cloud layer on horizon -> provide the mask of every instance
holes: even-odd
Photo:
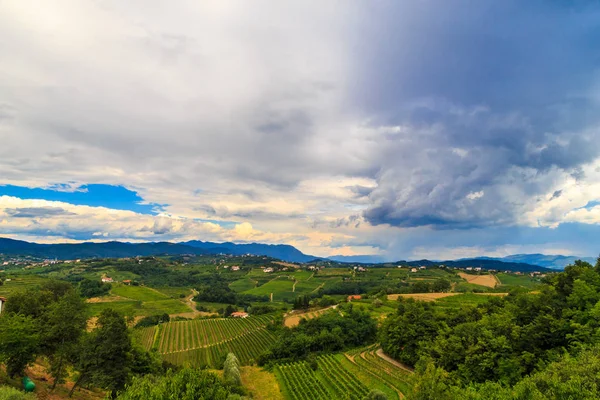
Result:
[[[465,1],[380,2],[373,6],[358,2],[311,3],[307,2],[180,2],[177,6],[156,2],[77,2],[57,0],[45,11],[28,2],[7,2],[0,16],[0,52],[10,55],[0,66],[0,185],[67,190],[97,184],[126,187],[147,206],[159,205],[162,216],[114,212],[100,204],[58,202],[31,204],[24,198],[1,196],[0,235],[75,240],[100,232],[114,238],[148,240],[152,238],[288,242],[313,255],[380,253],[389,258],[407,258],[425,253],[496,252],[543,249],[547,252],[596,253],[594,239],[580,234],[600,225],[600,99],[597,46],[600,6],[481,1],[466,7]],[[81,228],[90,217],[96,223],[84,232]]]

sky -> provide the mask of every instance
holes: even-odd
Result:
[[[532,253],[596,256],[600,251],[600,9],[599,2],[451,0],[393,1],[260,1],[48,0],[0,0],[0,236],[44,243],[118,240],[131,242],[200,240],[291,244],[311,255],[377,255],[388,260],[429,258],[440,259]]]

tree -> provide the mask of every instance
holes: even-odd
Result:
[[[449,280],[445,279],[438,279],[432,283],[432,291],[435,292],[446,292],[451,289],[451,284]]]
[[[237,311],[237,309],[232,305],[227,305],[227,306],[224,311],[224,317],[229,317],[232,313]]]
[[[175,399],[216,400],[226,400],[230,398],[231,392],[215,374],[205,370],[197,369],[185,368],[177,372],[170,371],[164,376],[160,377],[152,375],[146,375],[142,377],[134,377],[132,381],[125,390],[120,393],[117,398],[120,400],[152,400]]]
[[[63,382],[67,374],[67,364],[75,359],[75,348],[85,330],[87,322],[87,318],[85,314],[85,304],[81,298],[72,289],[56,302],[49,305],[44,317],[44,321],[41,327],[41,340],[42,352],[48,356],[50,363],[50,373],[54,379],[51,389],[55,388],[57,383]]]
[[[80,374],[69,394],[71,397],[76,387],[84,383],[90,383],[113,392],[124,389],[131,369],[131,359],[130,354],[132,346],[127,327],[123,316],[111,309],[106,309],[99,315],[97,323],[98,328],[86,335],[80,345],[79,352],[80,356],[75,366]]]
[[[232,353],[228,353],[226,359],[224,363],[223,373],[224,381],[228,384],[234,386],[241,386],[242,384],[241,380],[241,376],[239,368],[239,362],[236,356]]]
[[[30,364],[34,362],[39,349],[40,339],[37,326],[34,320],[30,317],[25,316],[12,313],[3,313],[0,319],[0,361],[6,364],[7,374],[12,378],[18,374],[22,374],[25,368]]]

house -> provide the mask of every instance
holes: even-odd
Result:
[[[466,267],[466,271],[471,271],[474,269],[471,267]]]
[[[6,301],[6,298],[2,297],[0,297],[0,313],[2,312],[3,306]]]
[[[412,268],[410,272],[415,273],[418,271],[417,268]]]
[[[353,300],[359,300],[361,299],[361,295],[350,295],[349,297],[348,295],[347,301],[350,302]]]
[[[359,272],[364,272],[367,270],[363,267],[358,267],[357,270]]]
[[[473,271],[481,272],[482,270],[482,268],[481,267],[477,267],[473,269],[475,270]]]
[[[264,271],[266,273],[272,273],[274,271],[273,268],[269,267],[270,268],[265,268]]]
[[[426,269],[426,266],[420,266],[419,269],[424,270]]]
[[[108,277],[102,277],[101,280],[104,283],[111,283],[115,281],[112,278]]]
[[[233,271],[239,271],[240,269],[240,267],[238,266],[232,266],[231,269]]]
[[[123,280],[122,283],[128,285],[132,284],[131,283],[131,280]]]
[[[245,312],[241,312],[235,311],[237,312],[232,312],[230,315],[230,317],[237,318],[246,318],[250,315],[249,314]]]

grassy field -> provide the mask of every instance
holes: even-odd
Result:
[[[139,286],[131,286],[119,284],[113,284],[111,292],[116,295],[134,300],[144,301],[142,302],[155,301],[166,300],[170,298],[169,296],[158,291],[147,287]]]
[[[242,292],[250,290],[256,287],[257,285],[257,281],[253,280],[250,278],[243,278],[235,281],[229,284],[229,287],[233,290],[237,292]]]
[[[517,286],[532,289],[540,285],[541,284],[539,280],[531,277],[528,275],[517,275],[513,274],[499,273],[498,277],[502,286]]]
[[[251,393],[253,399],[258,400],[284,400],[279,384],[274,374],[255,366],[244,366],[240,369],[243,386]]]
[[[188,296],[188,295],[192,294],[192,292],[190,288],[184,287],[156,287],[155,289],[161,293],[171,298],[176,299],[177,299]]]
[[[189,312],[191,310],[185,304],[178,300],[170,299],[165,300],[143,302],[138,300],[106,302],[92,303],[88,303],[88,314],[90,317],[99,315],[102,310],[109,308],[116,310],[127,316],[146,316],[166,313],[169,314],[177,314]]]
[[[48,280],[47,279],[34,275],[26,275],[24,276],[14,277],[9,281],[0,286],[0,296],[8,297],[12,292],[22,290],[39,285]]]

